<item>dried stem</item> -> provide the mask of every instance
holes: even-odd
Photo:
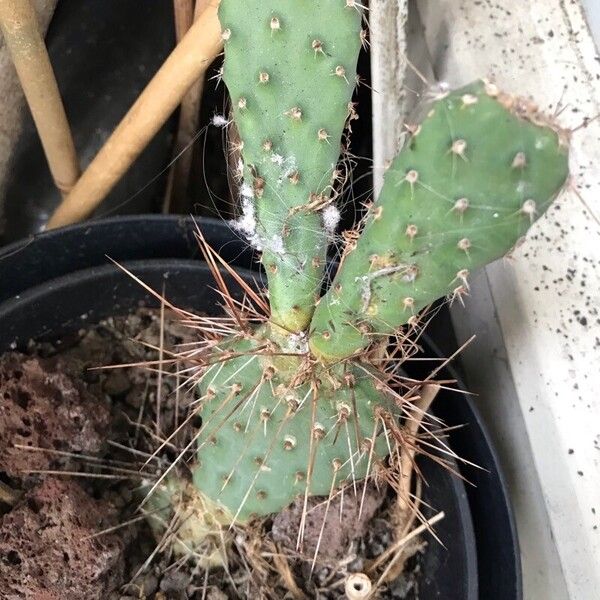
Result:
[[[176,43],[180,43],[181,40],[193,24],[194,16],[194,0],[173,0],[174,21],[175,27]]]
[[[417,448],[417,444],[411,444],[410,447],[405,448],[401,457],[400,477],[399,486],[397,497],[398,508],[401,514],[405,514],[411,507],[410,496],[414,466],[415,456]],[[413,409],[411,418],[407,419],[406,424],[406,434],[409,439],[415,439],[424,417],[427,411],[440,390],[440,386],[435,384],[427,384],[422,387],[420,397],[412,403]]]
[[[201,100],[204,87],[204,77],[201,75],[188,91],[182,100],[179,113],[178,127],[173,148],[173,160],[168,177],[163,208],[164,212],[180,213],[187,211],[187,193],[193,156],[193,152],[191,146],[198,129]],[[195,9],[191,12],[192,0],[174,0],[175,17],[177,40],[178,44],[181,38],[192,25],[204,12],[208,8],[209,0],[196,0]]]
[[[73,140],[58,87],[43,38],[40,32],[36,14],[29,0],[1,0],[0,5],[0,25],[6,45],[12,58],[42,144],[55,185],[63,195],[68,194],[75,184],[79,176],[79,166]]]
[[[394,521],[396,532],[395,536],[398,541],[407,540],[418,514],[418,505],[411,501],[411,492],[413,476],[415,469],[415,456],[418,447],[416,443],[412,443],[404,448],[401,457],[399,487],[397,491],[397,501]],[[440,390],[440,386],[436,384],[425,384],[421,389],[421,394],[419,398],[414,400],[412,404],[413,408],[411,416],[407,419],[405,428],[407,439],[416,440],[419,429],[428,410]],[[392,548],[398,548],[393,560],[387,566],[381,580],[394,581],[404,570],[404,566],[409,554],[404,543],[397,542]],[[377,563],[390,553],[390,548],[375,562]]]
[[[407,543],[426,531],[431,529],[433,525],[434,525],[445,517],[445,512],[441,512],[430,519],[413,530],[403,538],[399,540],[389,549],[394,556],[387,565],[384,571],[373,588],[372,593],[374,593],[384,581],[389,581],[395,578],[389,575],[403,555],[403,549]]]
[[[279,552],[275,552],[272,556],[274,564],[280,577],[282,582],[293,599],[294,600],[307,600],[307,597],[297,584],[289,564],[285,556]]]
[[[77,222],[87,217],[101,202],[128,169],[172,113],[195,81],[203,74],[222,48],[221,29],[217,14],[219,0],[210,0],[209,5],[172,52],[83,174],[69,195],[64,200],[50,219],[47,228],[54,228]]]

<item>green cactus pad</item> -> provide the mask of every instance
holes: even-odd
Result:
[[[476,269],[506,254],[527,231],[533,221],[545,211],[568,178],[568,152],[567,135],[541,116],[530,103],[500,93],[492,84],[477,82],[447,95],[434,103],[428,115],[386,173],[384,187],[377,202],[371,209],[358,243],[348,251],[331,287],[316,309],[311,325],[310,347],[314,354],[326,362],[347,357],[367,346],[375,335],[388,335],[438,298],[446,295],[456,298],[468,293],[468,276]]]
[[[236,354],[229,360],[216,364],[207,371],[200,386],[203,424],[198,437],[198,465],[194,468],[193,481],[199,491],[233,520],[241,524],[251,518],[278,512],[307,490],[312,495],[328,495],[340,485],[364,479],[390,451],[376,408],[385,408],[388,415],[395,410],[393,403],[374,387],[375,380],[362,368],[347,366],[314,372],[313,377],[318,380],[318,399],[314,398],[309,381],[295,386],[290,382],[299,371],[302,359],[298,356],[272,358],[251,353],[265,341],[260,339],[234,342],[226,348]]]
[[[332,179],[340,153],[340,142],[355,85],[357,60],[361,44],[361,16],[359,9],[346,6],[345,0],[312,0],[306,3],[295,0],[222,0],[219,11],[225,45],[224,80],[230,92],[235,120],[242,144],[244,186],[241,187],[243,214],[237,226],[262,253],[262,261],[267,272],[273,321],[291,331],[300,331],[308,325],[321,284],[328,236],[321,211],[331,199]]]

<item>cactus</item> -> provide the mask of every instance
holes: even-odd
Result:
[[[332,192],[337,175],[336,166],[340,152],[340,141],[346,119],[353,110],[350,102],[355,85],[357,59],[361,44],[361,16],[359,11],[340,2],[328,0],[299,1],[222,0],[219,11],[225,45],[224,80],[230,92],[235,122],[240,133],[242,162],[237,173],[245,179],[241,189],[243,214],[237,226],[262,253],[262,262],[267,273],[273,322],[291,331],[301,331],[308,326],[321,285],[329,229],[336,226],[335,210],[331,208]]]
[[[221,538],[221,528],[231,522],[221,518],[218,506],[199,493],[191,483],[172,476],[161,486],[153,490],[144,484],[138,491],[141,497],[151,491],[146,508],[147,520],[155,536],[160,540],[170,528],[176,532],[170,549],[177,555],[184,556],[195,555],[203,568],[221,567],[227,563],[225,555],[227,548],[227,539],[220,545],[214,543],[214,539]]]
[[[261,251],[269,282],[270,316],[259,323],[229,305],[231,322],[239,324],[239,332],[219,339],[212,330],[204,350],[194,357],[202,425],[195,438],[197,462],[192,466],[194,494],[186,493],[185,514],[195,515],[186,530],[187,548],[201,542],[214,524],[241,524],[281,510],[297,496],[334,494],[337,489],[385,472],[386,457],[395,462],[403,449],[408,401],[393,388],[394,374],[386,371],[387,337],[440,296],[461,297],[467,293],[469,273],[508,252],[564,185],[568,173],[567,134],[541,115],[531,104],[499,92],[494,85],[481,81],[439,98],[389,169],[381,196],[370,209],[361,235],[350,236],[336,277],[323,298],[317,300],[328,236],[321,211],[336,199],[331,187],[354,80],[360,37],[360,11],[353,0],[244,0],[222,0],[221,13],[226,54],[224,76],[232,97],[235,118],[242,142],[242,216],[237,225]],[[160,493],[174,504],[182,486],[167,483]],[[190,513],[189,498],[196,494],[197,510]],[[398,483],[398,473],[387,473],[387,480]]]
[[[468,276],[476,269],[506,254],[546,209],[565,182],[568,172],[566,135],[544,119],[531,104],[498,92],[496,86],[480,81],[449,94],[435,103],[424,121],[415,131],[405,149],[397,156],[386,175],[384,187],[377,202],[372,208],[358,243],[348,248],[332,286],[320,303],[312,320],[310,346],[314,354],[325,361],[336,361],[359,351],[373,341],[373,335],[387,336],[438,298],[448,294],[452,298],[460,298],[468,292]]]
[[[468,290],[468,273],[506,253],[546,208],[567,177],[567,157],[564,133],[546,125],[529,105],[498,92],[494,86],[479,81],[439,99],[390,168],[382,194],[372,209],[358,242],[348,250],[334,282],[318,306],[307,334],[291,336],[273,323],[222,341],[211,356],[199,387],[203,425],[198,437],[198,464],[194,471],[194,484],[219,510],[223,519],[239,523],[279,511],[300,494],[327,495],[334,487],[368,477],[393,448],[385,428],[391,422],[399,422],[400,412],[380,370],[370,365],[363,351],[377,333],[383,340],[422,308],[447,293],[461,296]]]

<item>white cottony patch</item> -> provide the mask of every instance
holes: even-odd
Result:
[[[271,240],[271,241],[268,245],[269,250],[276,254],[283,255],[285,251],[283,239],[280,235],[274,235]]]
[[[236,220],[230,221],[230,226],[237,231],[245,235],[250,245],[254,248],[259,251],[267,250],[280,256],[285,256],[284,239],[279,235],[274,235],[269,238],[263,235],[259,234],[255,208],[252,198],[252,190],[246,190],[242,185],[241,196],[242,215]]]
[[[225,127],[230,123],[224,115],[216,114],[212,116],[211,123],[211,124],[216,127]]]
[[[281,155],[276,153],[272,153],[269,158],[272,163],[276,165],[282,169],[282,173],[278,178],[278,185],[281,186],[284,181],[294,173],[297,171],[297,162],[294,156],[285,157]]]
[[[247,183],[243,183],[240,189],[240,193],[243,198],[253,198],[254,196],[254,192],[252,187]]]
[[[247,197],[243,197],[242,202],[242,214],[237,221],[232,223],[236,229],[249,236],[256,234],[256,221],[254,204]]]
[[[307,336],[305,332],[298,333],[291,333],[287,338],[289,342],[288,349],[295,352],[299,353],[304,354],[308,352],[308,340]]]
[[[257,233],[257,225],[254,205],[250,198],[242,196],[242,215],[236,220],[230,221],[230,225],[236,230],[244,234],[247,238],[251,246],[260,251],[262,250],[262,244],[259,236]]]
[[[363,311],[365,311],[368,306],[370,302],[371,295],[370,276],[366,275],[355,277],[355,282],[361,284],[362,289],[361,294]]]
[[[330,204],[322,210],[322,217],[323,225],[325,229],[328,236],[331,237],[334,235],[340,220],[340,213],[338,209],[334,204]]]
[[[240,157],[237,162],[235,174],[238,179],[242,179],[244,174],[244,163],[241,157]]]

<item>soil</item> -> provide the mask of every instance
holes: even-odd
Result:
[[[113,318],[50,343],[31,343],[24,354],[9,353],[0,358],[0,599],[5,600],[128,600],[148,598],[158,600],[249,598],[318,598],[324,600],[344,599],[343,583],[347,573],[360,572],[393,541],[385,490],[368,487],[360,517],[357,498],[347,493],[343,506],[333,499],[328,514],[343,518],[328,518],[323,528],[324,507],[322,499],[312,499],[302,554],[295,551],[301,505],[296,503],[272,519],[236,534],[230,552],[228,570],[205,571],[192,561],[183,561],[156,550],[157,542],[145,521],[137,512],[140,484],[159,475],[193,433],[184,429],[154,458],[143,464],[159,445],[158,441],[186,419],[186,394],[177,390],[182,378],[158,376],[157,362],[162,330],[165,349],[196,341],[193,330],[184,327],[168,312],[161,327],[160,312],[142,309],[126,317]],[[403,576],[381,591],[379,599],[417,599],[421,552],[415,551]],[[130,367],[98,369],[110,365],[126,365]],[[313,557],[318,544],[319,552],[313,569]],[[140,368],[139,363],[150,363],[150,368]],[[269,559],[275,554],[286,558]]]

